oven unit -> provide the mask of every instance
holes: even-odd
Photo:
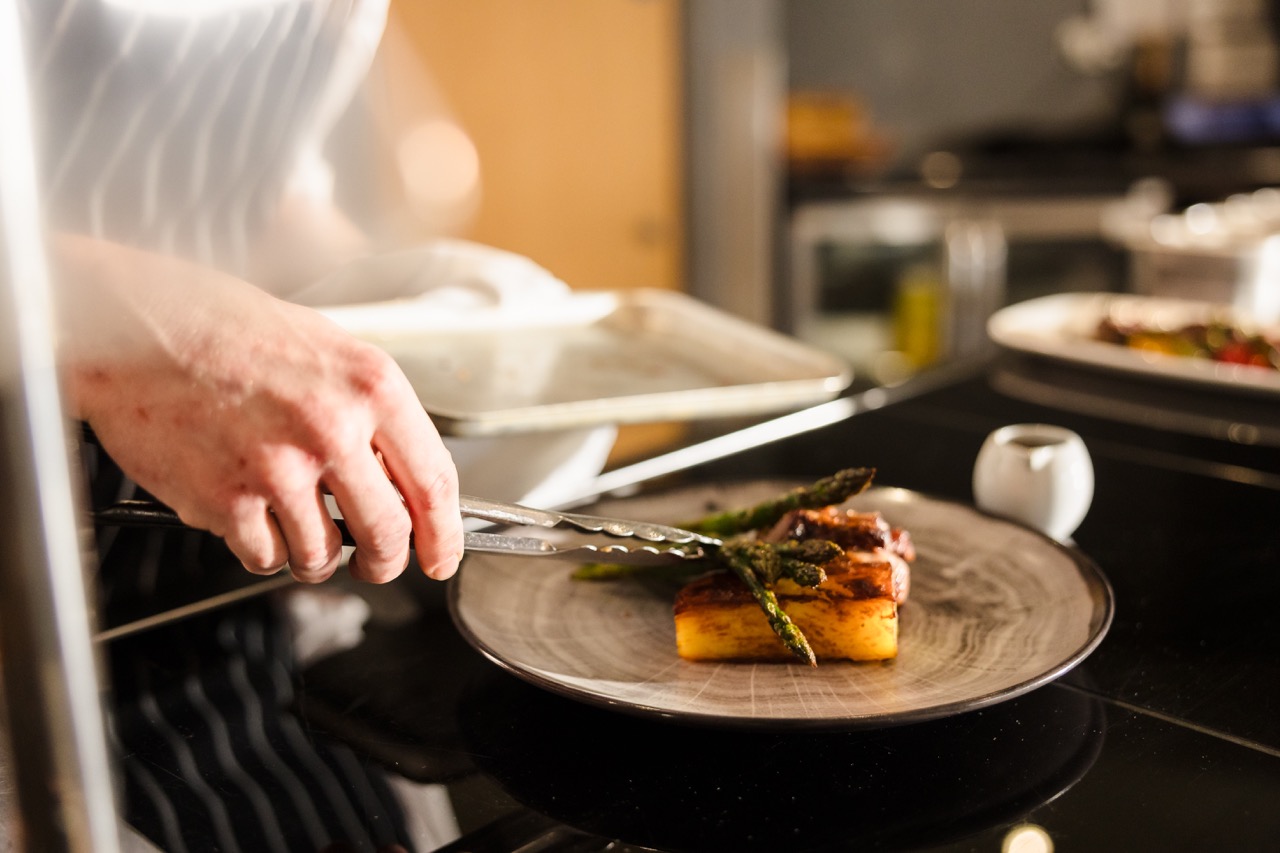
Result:
[[[909,192],[848,199],[801,202],[792,209],[788,243],[789,267],[779,309],[795,336],[847,358],[855,372],[857,385],[891,385],[939,362],[980,353],[989,347],[984,327],[990,314],[1003,306],[1057,291],[1124,291],[1129,271],[1127,253],[1104,236],[1102,225],[1106,210],[1125,199],[1123,194],[1071,195],[930,195]]]

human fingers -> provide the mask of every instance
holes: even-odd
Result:
[[[329,513],[318,487],[313,485],[282,494],[274,500],[272,508],[274,518],[286,544],[289,569],[296,580],[308,583],[322,582],[332,576],[341,561],[341,536]]]
[[[223,537],[227,546],[249,572],[260,575],[274,575],[288,565],[289,552],[283,535],[265,500],[256,498],[240,502],[233,510]]]
[[[402,496],[413,526],[417,558],[423,572],[434,579],[444,580],[455,573],[463,553],[463,529],[458,500],[458,478],[452,458],[425,412],[414,396],[414,405],[398,408],[386,418],[374,438],[375,446]]]
[[[412,528],[410,516],[399,493],[370,447],[367,452],[356,454],[331,470],[324,483],[331,490],[356,544],[356,549],[348,563],[348,572],[357,579],[377,583],[387,582],[399,576],[407,565],[409,558],[409,539]]]

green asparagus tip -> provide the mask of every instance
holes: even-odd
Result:
[[[869,467],[848,468],[837,472],[829,477],[819,481],[811,487],[812,491],[823,498],[829,498],[828,504],[840,503],[860,493],[869,487],[875,476],[876,469]]]
[[[821,566],[843,555],[844,549],[838,544],[829,540],[810,539],[806,540],[793,540],[778,543],[775,547],[780,557],[793,559]]]
[[[783,574],[799,585],[805,587],[816,587],[826,580],[826,573],[820,566],[799,560],[783,558],[781,565]]]
[[[816,656],[802,632],[792,624],[787,636],[783,638],[787,648],[791,650],[794,655],[813,668],[817,666]]]

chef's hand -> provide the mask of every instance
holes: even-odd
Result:
[[[421,569],[435,579],[452,576],[464,549],[456,470],[449,454],[404,375],[383,351],[355,339],[315,311],[278,300],[239,280],[208,269],[98,241],[66,236],[55,243],[56,292],[63,317],[62,361],[69,410],[90,424],[107,452],[134,481],[175,510],[185,523],[220,535],[249,571],[267,575],[287,567],[299,581],[316,582],[330,577],[341,560],[341,538],[325,506],[324,493],[331,492],[357,543],[349,571],[359,579],[383,583],[398,576],[408,564],[411,529]]]

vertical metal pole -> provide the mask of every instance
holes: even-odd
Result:
[[[0,0],[0,549],[0,670],[3,676],[20,818],[14,836],[20,850],[117,852],[120,836],[91,626],[93,621],[85,583],[82,538],[70,457],[71,446],[58,392],[48,271],[36,188],[32,122],[19,15],[14,0]]]
[[[785,104],[786,74],[782,0],[698,0],[686,4],[686,123],[690,291],[695,296],[753,322],[779,326],[774,296],[776,223],[782,199],[781,132]]]

